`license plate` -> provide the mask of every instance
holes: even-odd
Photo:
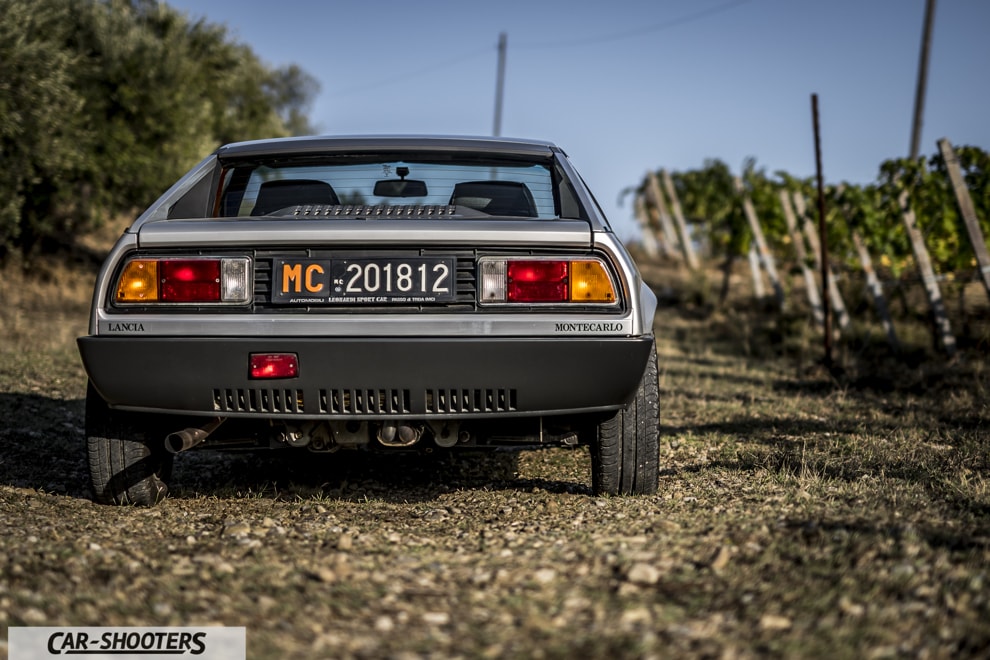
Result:
[[[409,304],[447,302],[456,300],[456,263],[454,258],[432,257],[412,257],[406,258],[318,259],[276,259],[273,265],[272,302],[282,304]]]

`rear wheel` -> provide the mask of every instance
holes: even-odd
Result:
[[[591,446],[592,458],[592,487],[595,495],[618,495],[653,494],[657,492],[659,473],[659,391],[656,348],[654,343],[649,356],[645,372],[632,402],[613,416],[601,421],[594,430]]]
[[[165,481],[170,475],[174,457],[165,451],[163,443],[155,443],[150,440],[141,422],[145,418],[140,414],[111,410],[90,383],[87,390],[86,409],[86,426],[88,461],[94,497],[97,502],[107,504],[153,505],[165,498],[168,491]]]

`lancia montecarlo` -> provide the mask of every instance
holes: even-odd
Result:
[[[658,485],[659,391],[653,320],[657,300],[564,151],[550,142],[470,137],[369,136],[287,138],[228,144],[206,157],[139,216],[113,246],[97,278],[88,332],[77,343],[88,378],[85,429],[92,489],[98,503],[151,505],[165,497],[175,453],[192,449],[310,451],[454,451],[464,448],[589,446],[594,494],[654,494]]]

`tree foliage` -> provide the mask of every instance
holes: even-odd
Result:
[[[73,235],[111,215],[146,206],[195,162],[220,145],[232,141],[312,132],[305,113],[318,87],[315,79],[295,65],[275,70],[261,61],[247,46],[231,40],[224,26],[191,19],[163,3],[150,0],[0,0],[0,256],[12,248],[31,252],[51,243],[71,242]]]

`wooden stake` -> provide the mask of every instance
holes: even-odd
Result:
[[[890,345],[896,352],[900,352],[900,345],[887,307],[882,285],[876,274],[872,264],[872,260],[863,240],[857,231],[852,230],[852,239],[867,278],[867,287],[872,296],[876,310]]]
[[[661,191],[659,181],[655,173],[651,171],[647,174],[648,182],[648,190],[653,201],[664,240],[669,247],[668,255],[680,257],[681,247],[679,238],[673,226],[664,197]]]
[[[818,94],[812,94],[811,99],[816,168],[817,195],[820,261],[824,265],[820,270],[824,290],[829,290],[834,281],[829,265],[828,246],[824,198],[823,170],[822,166]],[[824,366],[831,371],[833,367],[832,340],[832,310],[828,302],[830,297],[823,293],[824,307],[823,311],[824,321],[823,343],[824,355]]]
[[[658,241],[645,207],[645,202],[641,195],[636,195],[634,203],[634,211],[636,219],[640,229],[641,242],[646,253],[651,259],[656,259],[659,255]]]
[[[805,282],[808,299],[816,323],[820,326],[824,326],[824,317],[819,289],[813,273],[808,264],[807,257],[803,235],[798,231],[793,208],[787,191],[782,189],[779,193],[781,204],[795,251]]]
[[[945,353],[951,357],[955,352],[956,344],[950,326],[943,299],[937,281],[928,250],[925,246],[921,232],[917,225],[916,217],[909,203],[909,195],[907,190],[903,190],[900,195],[898,201],[915,258],[934,317],[935,332]]]
[[[765,289],[762,276],[759,256],[754,242],[752,243],[748,252],[748,257],[753,283],[754,296],[758,299],[762,300],[766,295]]]
[[[661,173],[665,189],[670,199],[674,219],[679,235],[685,258],[689,266],[693,270],[698,270],[699,264],[687,227],[681,206],[672,179],[666,170],[662,168]]]
[[[784,292],[775,265],[773,257],[769,250],[756,215],[755,209],[749,196],[746,192],[741,177],[734,177],[735,188],[742,198],[744,212],[754,237],[760,262],[767,273],[774,291],[776,300],[779,308],[784,308]]]
[[[947,138],[942,138],[938,142],[957,201],[960,212],[966,226],[968,235],[978,264],[981,280],[986,290],[988,297],[990,297],[990,257],[985,239],[981,230],[973,202],[965,183],[958,158]]]
[[[667,237],[667,233],[663,229],[660,221],[661,213],[655,206],[647,205],[645,208],[648,220],[650,221],[661,252],[666,256],[676,261],[680,261],[681,257],[679,250],[673,245]]]
[[[813,254],[817,270],[821,271],[822,266],[820,243],[817,230],[812,220],[808,217],[805,199],[799,192],[795,191],[792,196],[797,213],[804,219],[803,227],[805,236]],[[835,315],[840,330],[847,330],[850,325],[850,317],[836,282],[836,274],[829,263],[828,292],[828,297]]]

